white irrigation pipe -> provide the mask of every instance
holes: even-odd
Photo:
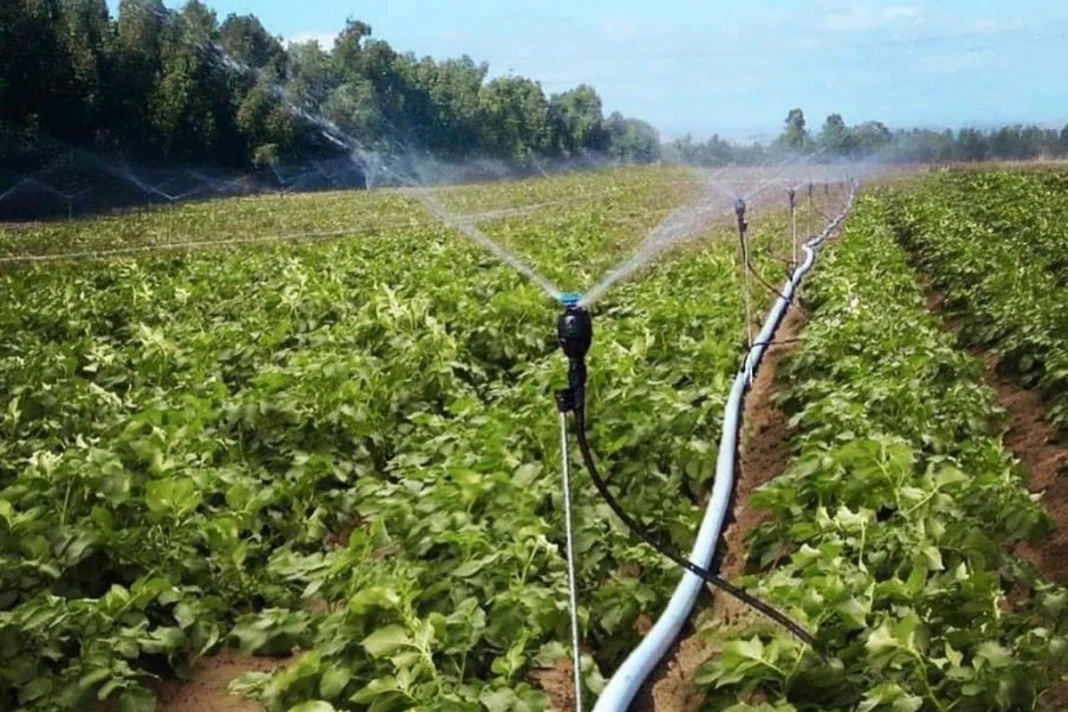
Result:
[[[851,188],[844,210],[828,224],[821,233],[802,244],[805,259],[793,272],[771,310],[753,346],[749,351],[735,380],[726,405],[713,488],[709,503],[689,560],[705,569],[710,566],[724,523],[734,488],[734,479],[743,402],[746,390],[775,332],[785,315],[795,292],[804,276],[814,265],[817,247],[838,227],[852,206],[854,192]],[[699,577],[687,570],[657,622],[611,678],[594,707],[594,712],[622,712],[628,709],[642,685],[674,643],[687,620],[705,582]]]

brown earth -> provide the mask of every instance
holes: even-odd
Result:
[[[797,336],[805,322],[800,311],[791,309],[776,334],[775,340],[769,347],[745,402],[743,442],[734,498],[734,506],[724,533],[725,553],[719,572],[728,580],[738,577],[744,572],[746,561],[745,539],[765,520],[765,513],[747,508],[746,503],[751,493],[784,472],[789,459],[787,447],[788,423],[786,415],[771,401],[776,389],[776,377],[780,360],[797,347]],[[698,634],[691,634],[679,640],[654,677],[655,681],[641,691],[631,708],[640,712],[697,712],[703,701],[703,695],[695,689],[694,681],[700,666],[715,653],[715,647]],[[732,628],[745,625],[753,614],[747,607],[725,595],[714,595],[712,604],[705,617],[715,620],[717,626]]]
[[[1038,543],[1020,545],[1015,552],[1034,564],[1046,579],[1061,584],[1068,584],[1068,478],[1058,473],[1068,466],[1068,447],[1059,445],[1057,428],[1046,418],[1046,407],[1038,393],[1021,387],[1002,377],[998,371],[999,358],[992,352],[975,351],[976,355],[982,358],[985,368],[985,381],[996,391],[999,404],[1008,413],[1009,425],[1003,441],[1027,469],[1029,491],[1042,494],[1042,504],[1055,523],[1053,532]],[[955,333],[959,330],[961,317],[947,313],[945,306],[945,296],[924,283],[929,309],[941,317],[946,330]]]
[[[156,691],[158,699],[157,712],[263,712],[259,704],[228,693],[227,687],[230,682],[246,672],[271,672],[289,663],[289,658],[260,658],[243,656],[232,650],[225,649],[217,655],[202,659],[194,667],[188,680],[168,680],[162,683]]]
[[[549,697],[552,708],[564,712],[575,709],[574,682],[574,676],[571,658],[563,658],[552,668],[539,668],[530,672],[530,677],[545,693]]]
[[[1023,463],[1029,473],[1028,486],[1031,491],[1043,493],[1041,503],[1054,521],[1054,530],[1039,543],[1022,545],[1017,551],[1020,555],[1033,562],[1046,579],[1061,584],[1068,584],[1068,478],[1058,474],[1068,463],[1068,448],[1057,444],[1057,428],[1045,418],[1046,409],[1039,395],[1002,379],[997,372],[998,358],[989,353],[984,359],[988,382],[996,390],[999,403],[1009,414],[1009,427],[1003,441]]]

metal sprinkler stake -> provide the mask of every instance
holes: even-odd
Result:
[[[573,510],[571,495],[570,457],[567,426],[567,413],[584,409],[587,374],[585,358],[592,343],[592,320],[588,309],[579,305],[580,297],[575,294],[566,294],[560,299],[566,309],[557,320],[557,337],[559,345],[569,361],[569,387],[555,393],[560,417],[560,426],[566,543],[566,556],[568,576],[573,659],[575,702],[577,712],[582,712],[581,640],[578,616],[577,581],[574,539]]]
[[[746,220],[746,212],[747,206],[744,198],[737,198],[735,202],[735,208],[739,238],[741,260],[743,295],[743,300],[745,308],[746,332],[747,336],[747,347],[751,350],[753,343],[751,298],[749,284],[749,259],[747,241],[747,234],[748,224]]]
[[[794,187],[790,187],[788,193],[791,219],[792,241],[793,248],[792,253],[792,259],[791,270],[798,264],[797,224],[796,223],[796,191]]]

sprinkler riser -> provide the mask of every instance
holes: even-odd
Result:
[[[593,334],[592,319],[589,311],[585,308],[574,304],[567,306],[563,314],[558,317],[557,326],[557,341],[569,362],[569,388],[556,394],[558,407],[562,411],[574,410],[583,406],[585,399],[585,389],[587,378],[587,370],[585,358],[592,344]]]
[[[734,206],[737,219],[737,225],[740,233],[745,233],[747,229],[748,225],[745,219],[747,206],[746,201],[742,198],[737,198]]]

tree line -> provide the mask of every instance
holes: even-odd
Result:
[[[104,0],[3,0],[0,4],[0,159],[10,167],[31,164],[46,146],[75,146],[148,164],[184,163],[242,171],[337,154],[342,149],[322,129],[330,123],[346,136],[346,141],[372,152],[419,149],[442,159],[491,158],[526,167],[540,160],[593,155],[644,163],[659,159],[660,137],[650,124],[615,113],[605,117],[600,96],[588,84],[547,96],[537,81],[512,75],[488,79],[489,67],[466,56],[441,61],[396,51],[364,22],[350,20],[329,49],[313,41],[288,45],[268,32],[254,15],[229,15],[222,21],[200,0],[190,0],[178,11],[166,9],[161,0],[123,0],[113,19]]]
[[[666,160],[707,166],[762,163],[790,154],[817,154],[825,160],[843,159],[852,160],[877,159],[884,162],[941,162],[997,160],[1021,160],[1068,157],[1068,124],[1059,130],[1031,125],[1006,126],[985,131],[973,128],[956,130],[906,129],[892,130],[879,121],[870,121],[848,126],[839,113],[828,115],[820,130],[814,134],[809,129],[802,109],[796,108],[788,112],[782,133],[772,142],[744,144],[727,141],[716,135],[704,142],[695,142],[690,135],[664,145],[663,155]]]

